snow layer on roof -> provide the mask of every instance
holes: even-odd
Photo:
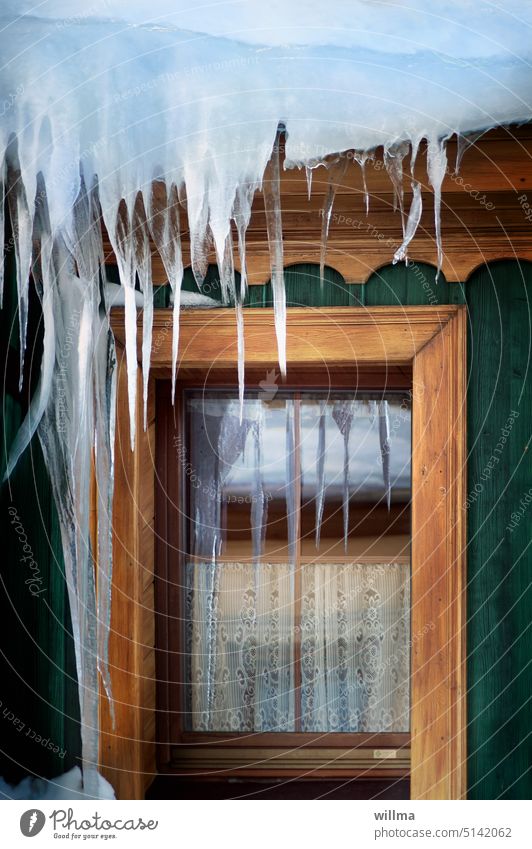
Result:
[[[381,51],[401,54],[429,50],[457,58],[502,55],[527,55],[529,51],[529,28],[532,18],[530,3],[519,0],[508,0],[499,4],[485,0],[451,0],[428,3],[424,0],[335,0],[327,3],[322,0],[271,0],[267,3],[250,0],[236,0],[193,3],[187,0],[160,0],[156,3],[147,0],[125,3],[121,0],[91,0],[87,3],[70,0],[46,0],[42,2],[9,2],[2,4],[8,15],[30,15],[62,21],[75,20],[81,23],[93,20],[113,20],[132,25],[171,28],[223,37],[253,45],[308,45],[374,49],[377,43]]]

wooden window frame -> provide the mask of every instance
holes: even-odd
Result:
[[[287,350],[288,378],[321,370],[324,364],[345,377],[346,385],[359,385],[357,370],[394,375],[410,372],[413,388],[412,421],[412,585],[411,799],[460,799],[466,796],[465,631],[465,432],[466,313],[464,306],[422,307],[397,307],[308,309],[296,308],[287,310]],[[105,699],[101,698],[101,763],[120,798],[141,798],[167,753],[156,743],[154,574],[155,554],[155,396],[157,379],[168,379],[171,363],[171,316],[167,310],[155,311],[147,431],[143,429],[141,372],[137,379],[137,438],[134,451],[130,451],[123,310],[113,310],[112,323],[118,347],[118,372],[114,530],[114,565],[111,655],[116,721],[113,729]],[[179,379],[192,382],[198,374],[235,384],[237,352],[235,316],[230,309],[184,311],[181,317]],[[275,367],[278,359],[272,310],[262,308],[245,312],[246,367],[249,373]],[[375,763],[369,750],[346,748],[341,757],[331,748],[331,758],[345,759],[341,767],[347,776],[367,771]],[[297,768],[314,775],[313,745],[308,745]],[[160,679],[168,671],[162,651],[156,673]],[[162,592],[157,599],[157,610],[165,604]],[[140,359],[142,330],[139,326],[138,349]],[[164,718],[165,702],[156,707]],[[400,762],[390,774],[400,775]],[[382,776],[389,764],[380,764]]]

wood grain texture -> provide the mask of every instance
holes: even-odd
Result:
[[[301,746],[296,747],[292,744],[276,748],[256,746],[222,747],[184,746],[175,750],[172,765],[177,775],[209,772],[210,777],[272,777],[323,778],[335,777],[398,778],[408,775],[410,766],[410,750],[406,748],[394,750],[388,744],[379,749],[372,745],[367,748],[339,747],[321,748]]]
[[[154,405],[150,402],[147,431],[143,429],[142,401],[138,403],[136,415],[136,443],[134,452],[130,449],[125,350],[117,346],[118,373],[117,388],[117,418],[115,452],[115,490],[113,508],[113,569],[112,610],[109,658],[113,691],[115,722],[113,726],[107,701],[102,693],[100,714],[101,730],[100,754],[103,773],[113,786],[118,799],[142,799],[146,788],[155,775],[155,685],[153,587],[154,555]],[[137,384],[138,399],[142,399],[142,376],[139,368]]]
[[[465,522],[464,503],[465,481],[465,400],[466,337],[465,310],[461,309],[416,356],[413,367],[412,458],[412,704],[411,712],[412,750],[411,798],[426,799],[460,799],[466,796],[465,711]]]
[[[453,305],[434,308],[418,306],[406,309],[402,307],[376,307],[364,309],[350,307],[323,309],[294,308],[287,311],[287,380],[301,368],[310,366],[349,367],[356,373],[357,364],[396,365],[411,363],[414,357],[455,312]],[[232,310],[222,308],[210,310],[187,310],[181,314],[179,367],[201,369],[207,375],[213,370],[235,367],[237,356],[236,316]],[[247,310],[245,317],[245,364],[251,368],[275,368],[278,360],[273,311],[269,309]],[[166,368],[171,361],[172,317],[167,310],[155,310],[152,349],[153,368]],[[124,344],[125,339],[123,310],[115,309],[112,313],[112,326],[116,337]],[[142,328],[139,316],[137,346],[139,361],[141,357]]]
[[[444,237],[444,254],[443,270],[448,281],[463,281],[482,263],[505,257],[532,259],[532,245],[529,235],[530,227],[518,197],[527,192],[532,203],[532,129],[526,126],[521,128],[501,129],[487,133],[465,152],[459,176],[455,174],[456,145],[453,141],[448,144],[448,167],[442,190],[442,229]],[[346,176],[337,191],[328,242],[327,263],[335,269],[350,283],[365,283],[373,272],[391,259],[402,238],[400,215],[395,211],[392,187],[386,173],[380,148],[374,160],[366,164],[366,177],[370,200],[370,212],[366,217],[363,179],[358,165],[349,166]],[[312,197],[308,200],[305,172],[295,169],[281,170],[284,259],[286,266],[296,263],[319,263],[322,214],[329,176],[326,168],[314,169]],[[256,195],[246,240],[248,277],[251,284],[265,283],[271,276],[263,199],[260,193]],[[417,262],[436,263],[433,196],[426,174],[426,151],[423,145],[417,158],[416,177],[423,185],[423,211],[419,229],[409,249],[410,258]],[[185,266],[190,264],[188,223],[184,208],[181,212],[181,228]],[[153,276],[156,283],[167,282],[159,255],[153,250]],[[410,202],[409,180],[405,178],[405,202],[407,209]],[[108,262],[115,261],[107,238],[105,246]],[[235,266],[239,269],[239,257],[235,253]],[[266,171],[265,182],[270,178]]]
[[[532,384],[531,373],[532,329],[532,265],[528,263],[502,262],[478,271],[466,286],[471,327],[469,343],[468,438],[469,449],[467,510],[469,527],[468,564],[469,579],[468,592],[468,673],[469,689],[468,712],[469,797],[475,799],[532,799],[532,761],[530,660],[532,652],[532,550],[531,541],[532,498]]]

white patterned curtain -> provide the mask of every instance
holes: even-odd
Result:
[[[196,731],[250,732],[255,731],[294,731],[293,643],[294,639],[293,604],[293,568],[288,564],[272,564],[195,562],[186,564],[186,595],[188,676],[189,686],[188,712],[190,729]]]
[[[409,730],[409,639],[410,635],[409,570],[408,564],[314,564],[302,565],[301,621],[297,629],[301,643],[301,731],[400,732]],[[190,731],[294,731],[297,700],[294,690],[295,627],[294,618],[294,576],[291,564],[190,562],[186,567],[187,710]]]
[[[302,594],[301,617],[302,647],[302,731],[389,732],[405,732],[409,730],[409,645],[410,631],[409,568],[407,564],[342,564],[316,563],[302,566]]]

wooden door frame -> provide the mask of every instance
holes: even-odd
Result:
[[[355,386],[357,366],[407,366],[412,368],[412,613],[411,798],[416,799],[460,799],[466,797],[465,567],[466,401],[466,309],[460,306],[422,307],[295,308],[287,310],[287,352],[288,374],[322,364],[352,373]],[[172,318],[169,310],[155,310],[147,430],[142,425],[142,377],[139,369],[137,384],[137,437],[134,451],[130,451],[123,309],[111,313],[118,354],[118,375],[114,513],[114,567],[112,627],[110,647],[116,718],[114,729],[103,696],[101,711],[101,765],[120,798],[142,798],[155,773],[155,654],[153,581],[155,554],[154,511],[155,473],[155,379],[168,378],[171,361]],[[180,324],[180,374],[225,370],[236,375],[236,326],[234,312],[229,309],[183,311]],[[277,353],[273,312],[269,309],[245,310],[246,366],[255,369],[276,369]],[[140,363],[142,329],[140,321],[137,344]]]

